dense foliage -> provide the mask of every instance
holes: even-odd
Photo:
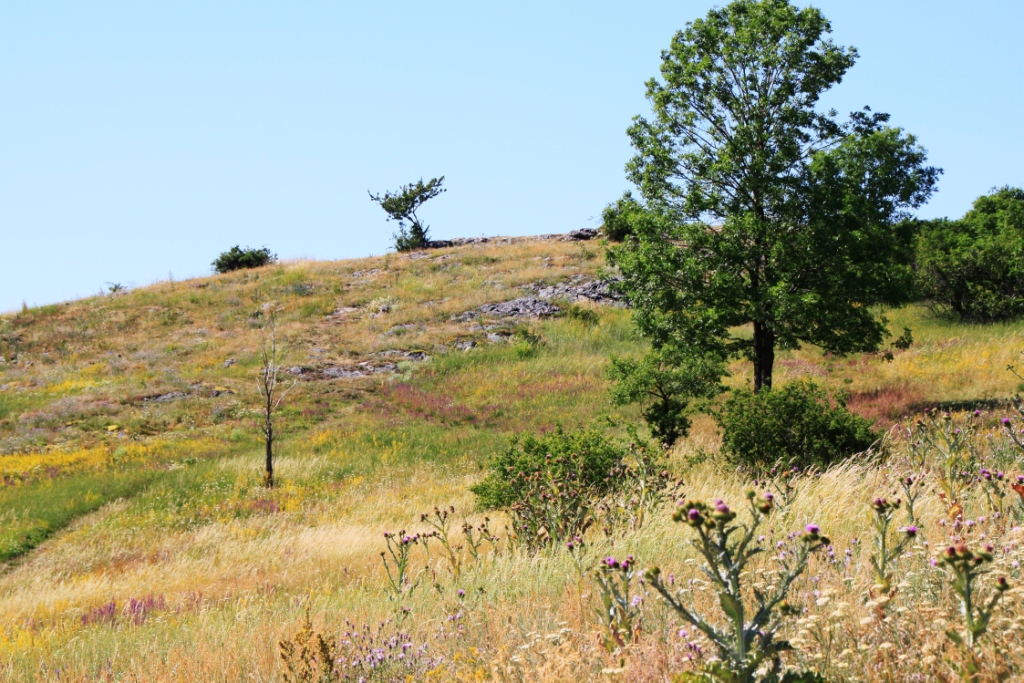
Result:
[[[876,439],[869,422],[848,410],[841,394],[830,398],[824,389],[808,381],[798,381],[756,394],[748,390],[734,390],[715,417],[723,433],[722,453],[733,463],[763,472],[778,464],[802,468],[811,467],[824,468],[853,454],[867,450]]]
[[[1005,187],[974,201],[973,209],[959,220],[921,221],[918,243],[917,271],[919,285],[924,296],[966,320],[984,322],[1010,318],[1024,314],[1024,189]]]
[[[237,270],[261,267],[275,262],[277,258],[267,247],[257,248],[248,247],[243,250],[237,245],[226,251],[221,253],[216,260],[211,263],[216,273],[225,273]]]
[[[634,306],[637,327],[658,346],[669,343],[701,353],[744,356],[753,362],[755,391],[771,385],[775,350],[813,343],[835,353],[875,350],[887,335],[885,320],[876,317],[874,305],[904,303],[912,295],[912,232],[903,223],[908,211],[928,200],[940,171],[925,165],[926,155],[913,136],[887,125],[888,115],[857,111],[845,124],[818,109],[819,98],[842,79],[857,57],[856,50],[837,46],[829,40],[830,24],[816,8],[798,9],[784,0],[737,0],[686,26],[663,54],[662,80],[651,79],[646,87],[654,118],[638,117],[628,133],[637,153],[627,167],[629,178],[640,190],[646,210],[628,212],[633,236],[609,254],[624,276],[622,289]],[[732,330],[750,324],[753,335],[734,335]]]
[[[671,347],[663,347],[642,358],[612,358],[608,376],[615,382],[611,391],[612,402],[617,405],[639,404],[641,413],[653,436],[661,443],[671,446],[679,438],[687,435],[691,424],[689,417],[692,399],[712,398],[722,390],[719,381],[724,372],[723,364],[713,355],[701,358],[686,355]]]
[[[386,192],[382,195],[370,194],[371,200],[380,205],[390,220],[398,221],[399,231],[393,235],[396,250],[402,252],[426,247],[429,241],[428,232],[429,227],[416,215],[416,211],[427,201],[446,191],[442,186],[444,175],[424,183],[422,179],[415,183],[401,186],[397,192]]]
[[[542,478],[562,479],[572,474],[578,485],[591,489],[594,494],[603,494],[610,490],[614,483],[611,476],[615,467],[621,463],[626,451],[601,432],[593,429],[568,431],[559,426],[555,430],[539,436],[528,434],[517,437],[505,451],[494,458],[489,465],[490,473],[483,481],[471,488],[482,509],[499,509],[506,508],[525,498],[533,487],[530,478],[539,474]]]
[[[603,220],[601,230],[602,235],[612,242],[622,242],[632,233],[631,222],[632,213],[643,210],[641,204],[627,191],[619,200],[605,207],[601,214]]]

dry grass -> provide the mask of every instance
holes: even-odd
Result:
[[[642,636],[628,650],[611,654],[602,647],[595,585],[562,550],[529,557],[502,543],[455,580],[437,546],[414,562],[425,578],[414,594],[395,604],[383,590],[382,531],[420,530],[419,514],[445,504],[477,523],[468,486],[481,477],[481,465],[517,431],[635,417],[608,404],[604,369],[609,355],[640,352],[625,310],[599,308],[595,327],[568,319],[526,323],[544,341],[535,356],[520,356],[507,344],[487,342],[486,329],[451,317],[484,303],[522,296],[519,285],[597,273],[602,261],[576,243],[531,242],[441,250],[417,259],[394,256],[333,263],[298,262],[37,309],[2,318],[0,329],[0,471],[23,498],[40,487],[34,504],[61,505],[61,486],[119,467],[148,467],[159,476],[129,499],[112,500],[6,568],[0,581],[0,671],[8,680],[281,681],[276,642],[297,632],[308,607],[316,629],[331,634],[392,619],[434,658],[413,674],[413,680],[596,680],[667,681],[707,656],[707,644],[687,634],[652,593],[644,598]],[[909,466],[905,443],[897,442],[889,464],[852,463],[800,482],[800,494],[765,544],[814,521],[832,537],[837,563],[819,557],[794,589],[792,601],[804,611],[785,633],[799,644],[786,663],[824,672],[830,680],[947,680],[958,653],[941,632],[957,622],[957,606],[939,571],[927,562],[954,532],[934,491],[920,501],[921,543],[900,563],[900,592],[883,610],[869,594],[870,499],[891,494],[896,477]],[[779,379],[810,377],[851,393],[850,406],[886,426],[927,405],[1005,398],[1017,382],[1004,370],[1024,346],[1020,325],[959,326],[914,308],[890,313],[894,328],[913,327],[916,345],[888,362],[879,355],[833,359],[812,348],[780,354]],[[301,380],[281,414],[287,437],[276,469],[283,486],[268,492],[259,486],[257,447],[248,415],[257,340],[254,314],[267,299],[283,307],[280,324],[291,344],[290,365],[353,367],[385,350],[427,350],[433,361],[401,364],[399,373],[341,380]],[[712,421],[703,415],[671,455],[671,467],[684,477],[688,497],[739,502],[750,481],[716,463],[718,437]],[[662,513],[639,531],[590,540],[590,559],[631,553],[676,575],[679,584],[699,577],[683,529]],[[972,543],[993,542],[999,549],[998,568],[1019,583],[1020,530],[994,515],[980,488],[965,504],[965,518],[988,520],[971,530]],[[987,663],[1021,673],[1021,596],[1012,591],[982,649]],[[1009,475],[1020,471],[1021,454],[1008,446],[997,456]],[[12,529],[29,515],[24,507],[0,514],[0,528]],[[692,598],[709,614],[717,609],[713,593],[696,589]],[[479,346],[468,353],[452,350],[455,339],[474,339]],[[744,384],[748,369],[737,363],[731,382]],[[150,400],[172,391],[188,396],[164,402]],[[758,571],[774,569],[768,552]],[[995,429],[982,462],[1002,433]]]

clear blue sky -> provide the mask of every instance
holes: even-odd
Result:
[[[601,208],[628,188],[622,168],[632,152],[624,132],[632,116],[649,111],[642,93],[673,33],[716,3],[702,1],[476,2],[95,2],[5,2],[0,15],[0,311],[97,293],[108,282],[137,285],[210,273],[209,261],[232,244],[268,246],[283,258],[332,259],[382,253],[389,247],[392,226],[366,196],[419,178],[445,174],[448,191],[421,211],[437,237],[558,232],[596,224]],[[818,3],[832,22],[837,43],[857,46],[862,58],[828,100],[843,113],[868,104],[917,136],[946,174],[922,216],[960,216],[974,198],[996,185],[1024,185],[1024,3],[1019,0],[957,1],[915,0],[830,0]]]

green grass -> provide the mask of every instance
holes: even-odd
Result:
[[[0,489],[0,509],[4,510],[0,530],[0,562],[7,562],[32,550],[79,517],[95,511],[114,500],[134,496],[165,474],[152,468],[117,469],[46,480]]]

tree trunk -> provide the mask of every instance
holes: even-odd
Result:
[[[272,447],[273,439],[272,426],[266,434],[265,443],[265,486],[268,488],[273,488],[274,483],[273,478],[273,456]]]
[[[753,337],[754,365],[754,393],[758,393],[763,389],[771,389],[774,360],[774,332],[770,327],[761,322],[755,321]]]

